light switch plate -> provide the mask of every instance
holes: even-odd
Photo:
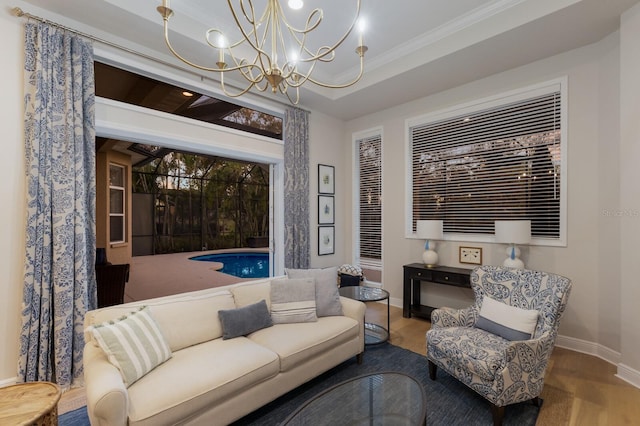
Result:
[[[459,261],[460,263],[480,265],[482,264],[482,248],[476,247],[467,247],[459,246]]]

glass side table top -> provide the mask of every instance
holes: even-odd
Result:
[[[353,299],[364,302],[373,301],[379,301],[384,300],[389,298],[389,292],[385,290],[373,287],[363,286],[348,286],[344,287],[340,287],[339,290],[340,295]]]
[[[413,378],[405,374],[394,372],[382,372],[355,377],[332,387],[306,402],[287,418],[282,424],[291,426],[297,425],[424,425],[426,420],[426,394],[421,385]]]

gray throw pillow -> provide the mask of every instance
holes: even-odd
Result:
[[[316,309],[318,317],[333,316],[339,316],[343,315],[342,305],[340,301],[339,290],[337,284],[337,267],[330,267],[322,269],[286,269],[286,273],[288,277],[293,279],[302,278],[313,278],[315,282],[316,298]]]
[[[317,321],[315,297],[315,285],[313,279],[279,279],[271,281],[271,317],[274,324],[289,323],[313,322]]]
[[[226,310],[219,310],[218,315],[221,322],[223,333],[223,340],[243,336],[264,328],[271,327],[273,323],[265,300],[260,300],[262,301],[236,309]]]

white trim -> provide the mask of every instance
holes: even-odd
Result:
[[[556,346],[582,353],[595,356],[611,364],[616,365],[620,362],[621,354],[600,344],[579,339],[567,336],[558,335],[556,342]]]
[[[372,128],[352,133],[352,205],[352,263],[356,264],[360,258],[359,239],[359,231],[360,227],[359,214],[359,181],[359,174],[360,170],[359,165],[358,141],[368,138],[379,136],[381,141],[381,179],[382,185],[381,190],[383,199],[382,212],[383,217],[381,222],[382,248],[380,264],[381,272],[383,267],[384,251],[384,188],[385,183],[384,174],[384,131],[383,126],[377,126]]]
[[[0,388],[16,384],[17,382],[17,377],[11,377],[13,378],[9,378],[0,380]]]
[[[615,376],[640,389],[640,371],[634,369],[624,364],[618,364],[618,368],[617,373]]]
[[[436,121],[467,114],[517,101],[526,99],[556,91],[560,91],[561,123],[561,181],[560,218],[560,234],[558,239],[533,238],[528,245],[567,247],[568,186],[568,161],[567,157],[568,145],[568,76],[561,77],[471,101],[406,119],[404,128],[405,134],[405,171],[406,175],[405,198],[405,239],[417,239],[416,234],[412,232],[413,196],[413,190],[410,128],[427,122]],[[444,235],[443,241],[456,241],[490,243],[495,243],[495,236],[480,234],[456,234],[448,233]]]

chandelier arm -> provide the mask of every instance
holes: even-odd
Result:
[[[252,0],[247,0],[251,11],[251,16],[248,15],[244,6],[245,0],[240,1],[241,12],[248,23],[252,25],[252,30],[247,33],[240,20],[231,0],[227,0],[229,8],[236,24],[244,39],[237,44],[241,44],[245,41],[255,50],[259,53],[260,64],[264,70],[265,66],[262,56],[263,55],[269,59],[269,67],[271,67],[271,62],[268,54],[262,47],[266,38],[266,33],[269,26],[268,7],[256,25],[255,18],[255,12]],[[263,23],[266,18],[267,24],[262,39],[262,45],[259,41],[257,27]]]
[[[225,95],[233,98],[241,96],[248,92],[251,89],[255,86],[256,86],[256,83],[251,82],[246,88],[241,91],[237,93],[232,93],[228,91],[224,82],[224,73],[221,74],[220,84],[223,91]]]
[[[359,18],[361,7],[361,0],[357,0],[356,12],[353,19],[352,23],[348,29],[338,41],[331,46],[323,53],[318,53],[311,57],[301,59],[301,62],[309,62],[319,60],[330,54],[336,50],[346,39],[351,33],[357,22]],[[309,54],[313,55],[313,53],[305,49]],[[327,62],[329,62],[334,59],[332,59]],[[323,49],[318,49],[319,51]]]
[[[337,89],[344,88],[351,86],[358,82],[361,78],[363,74],[364,68],[364,59],[362,55],[360,58],[360,70],[357,76],[351,81],[346,83],[334,85],[330,84],[323,83],[314,79],[309,75],[305,80],[322,87],[333,89]]]

